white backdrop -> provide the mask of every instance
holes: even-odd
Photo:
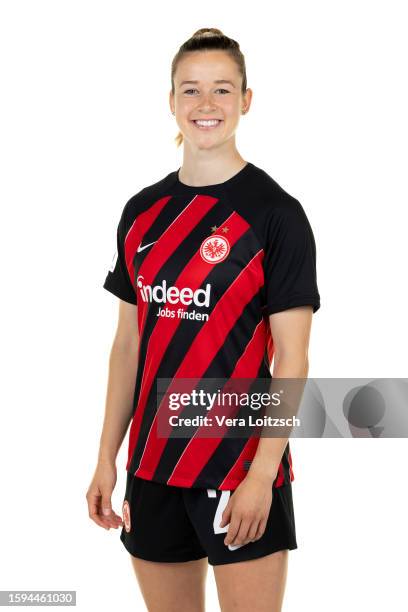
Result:
[[[115,248],[116,225],[125,202],[138,191],[181,166],[181,152],[174,143],[177,127],[168,105],[171,60],[181,44],[199,27],[217,27],[238,41],[246,57],[248,82],[254,93],[250,112],[241,119],[236,141],[241,155],[264,169],[303,205],[312,225],[317,245],[317,269],[322,308],[314,316],[309,356],[311,377],[404,377],[407,373],[406,277],[407,137],[406,22],[403,2],[363,0],[221,3],[101,1],[2,1],[0,24],[1,80],[1,225],[2,289],[1,346],[3,359],[1,393],[1,559],[0,589],[77,589],[78,610],[116,607],[125,612],[144,605],[118,530],[101,530],[88,518],[85,494],[95,467],[103,414],[109,352],[117,317],[117,299],[101,288]],[[293,490],[299,549],[291,552],[284,610],[290,612],[308,608],[318,612],[406,610],[407,489],[405,472],[407,440],[295,440],[291,442],[295,475]],[[118,458],[118,480],[113,499],[115,512],[120,512],[125,482],[127,438]],[[218,610],[214,578],[208,569],[207,610]]]

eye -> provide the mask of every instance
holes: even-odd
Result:
[[[229,90],[227,90],[223,88],[219,88],[215,91],[222,91],[220,92],[230,93]],[[191,92],[197,91],[197,89],[189,89],[184,91],[185,94],[189,94]]]

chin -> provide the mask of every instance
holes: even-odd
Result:
[[[203,150],[207,149],[211,149],[222,145],[225,143],[225,139],[213,139],[203,142],[203,140],[197,139],[192,139],[191,142],[199,149]]]

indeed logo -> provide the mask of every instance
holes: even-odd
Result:
[[[193,303],[197,306],[203,306],[208,307],[210,303],[210,298],[211,286],[208,282],[205,289],[200,288],[194,291],[187,287],[180,289],[174,286],[167,287],[165,278],[161,284],[152,286],[144,283],[144,277],[140,274],[137,278],[137,285],[140,291],[143,301],[147,302],[168,303],[174,304],[181,303],[185,305],[189,305]]]

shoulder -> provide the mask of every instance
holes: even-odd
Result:
[[[304,209],[300,202],[294,195],[290,193],[275,179],[265,170],[253,165],[253,172],[250,174],[249,181],[252,193],[256,194],[256,199],[260,208],[268,215],[275,213],[276,216],[288,214],[289,215],[300,215],[304,214]]]
[[[306,228],[309,224],[304,208],[298,199],[290,193],[274,178],[265,170],[251,163],[250,170],[242,181],[235,186],[234,193],[230,194],[235,207],[250,224],[256,233],[265,240],[270,232],[281,230],[289,226],[294,226],[298,228]]]

